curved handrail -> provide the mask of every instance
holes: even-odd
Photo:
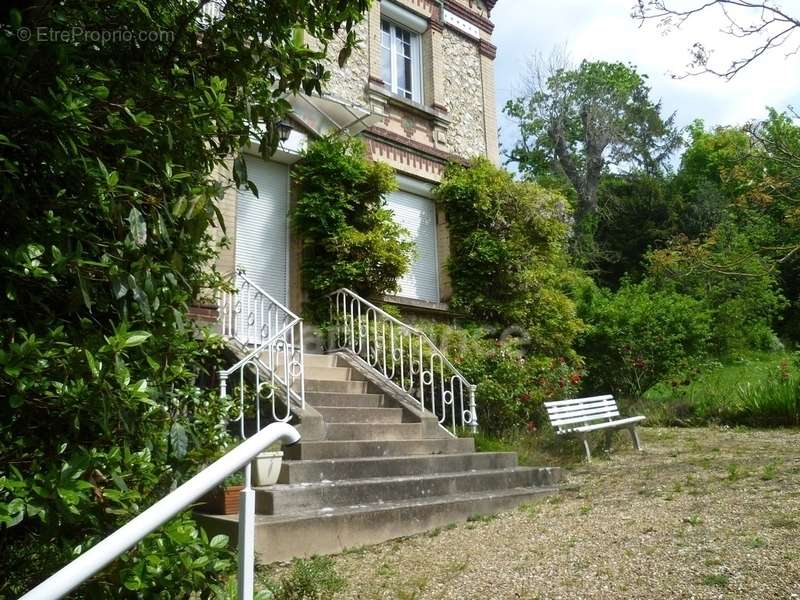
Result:
[[[475,386],[461,373],[424,332],[401,321],[349,289],[341,288],[328,295],[331,308],[331,316],[336,325],[336,336],[332,343],[339,350],[347,351],[384,380],[400,391],[410,395],[424,410],[428,410],[436,416],[441,426],[450,425],[455,436],[457,425],[470,426],[473,432],[477,430],[477,414],[475,402]]]
[[[277,340],[297,323],[293,321],[274,334],[266,341],[245,356],[229,368],[218,371],[219,375],[224,376],[229,376],[256,358],[268,348],[272,344]]]
[[[242,268],[238,267],[234,274],[238,288],[223,292],[220,301],[221,334],[229,339],[235,340],[245,348],[246,355],[229,368],[218,372],[220,380],[220,396],[225,397],[228,391],[227,380],[233,373],[239,372],[240,419],[241,433],[244,438],[245,371],[250,367],[255,371],[255,387],[250,389],[255,402],[257,430],[261,428],[261,401],[263,397],[272,404],[272,420],[285,422],[291,419],[293,401],[301,408],[305,408],[304,362],[303,320],[250,279]],[[287,399],[285,414],[278,415],[276,400],[278,393]]]
[[[301,437],[294,427],[285,423],[274,423],[249,438],[103,540],[91,548],[43,582],[20,598],[20,600],[51,600],[62,597],[108,564],[164,523],[182,511],[233,473],[247,466],[243,494],[253,494],[249,479],[249,464],[267,447],[279,441],[291,444],[298,442]],[[244,556],[247,543],[240,549],[240,593],[247,577],[252,582],[253,555]],[[254,514],[240,513],[240,546],[242,545],[241,528],[253,524]],[[241,502],[244,507],[254,508],[254,502]],[[250,587],[244,594],[252,598],[252,584]]]

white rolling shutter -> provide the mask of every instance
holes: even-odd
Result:
[[[387,199],[387,206],[393,213],[396,221],[408,231],[416,246],[416,256],[409,271],[400,281],[400,296],[415,299],[436,302],[440,301],[438,279],[438,262],[436,236],[435,205],[431,199],[403,191],[397,191],[390,194]]]
[[[244,267],[247,277],[282,304],[287,305],[288,288],[287,273],[288,245],[288,171],[286,166],[248,156],[246,160],[248,177],[257,186],[258,194],[257,198],[247,187],[238,189],[237,194],[235,252],[237,266]]]

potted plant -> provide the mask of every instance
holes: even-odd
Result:
[[[202,504],[199,510],[211,514],[235,514],[239,512],[239,507],[240,493],[244,486],[243,476],[241,472],[238,472],[226,477],[222,484],[204,496],[201,500]]]
[[[280,444],[274,444],[259,454],[253,462],[253,466],[252,473],[255,486],[267,486],[274,485],[278,480],[279,474],[281,469],[283,453],[280,449]]]

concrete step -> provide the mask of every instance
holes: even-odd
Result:
[[[338,360],[336,355],[328,355],[304,353],[304,364],[305,368],[314,367],[334,367],[338,366]],[[277,358],[278,364],[282,364],[283,355],[281,353]]]
[[[347,549],[381,542],[391,539],[415,534],[464,520],[474,516],[495,514],[509,510],[523,503],[534,501],[557,491],[556,487],[538,487],[487,491],[382,504],[340,508],[326,507],[317,511],[289,516],[256,516],[256,546],[257,560],[261,564],[290,560],[295,557],[309,557],[316,554],[333,554]],[[235,545],[237,537],[238,515],[195,515],[209,534],[226,533]]]
[[[341,407],[317,407],[318,412],[322,415],[325,423],[365,423],[383,424],[402,423],[403,411],[401,408],[363,408]]]
[[[308,392],[327,392],[353,394],[365,394],[368,390],[368,381],[323,380],[313,379],[305,378],[305,390]]]
[[[326,366],[310,366],[306,365],[304,371],[306,380],[313,379],[311,380],[346,381],[350,380],[351,369],[342,367]]]
[[[307,402],[315,408],[326,407],[378,408],[386,407],[390,404],[382,394],[354,394],[330,392],[311,392],[307,391],[305,397]]]
[[[389,441],[419,439],[422,435],[422,428],[420,423],[373,424],[362,423],[331,423],[326,425],[327,439],[335,441],[352,440],[372,440]]]
[[[284,484],[316,482],[327,480],[332,481],[382,477],[390,477],[450,473],[483,470],[512,468],[518,466],[516,453],[506,452],[481,453],[440,454],[390,457],[375,457],[348,459],[316,460],[293,461],[285,460],[282,465],[279,482]]]
[[[558,470],[521,467],[516,468],[400,477],[386,477],[339,481],[278,485],[256,489],[256,513],[268,515],[284,515],[317,510],[327,507],[341,507],[399,501],[523,487],[550,485],[556,484],[554,474]]]
[[[374,457],[390,457],[418,455],[431,455],[474,452],[474,440],[470,438],[438,438],[431,439],[397,440],[392,441],[376,440],[302,441],[294,445],[283,448],[285,460],[309,460]]]

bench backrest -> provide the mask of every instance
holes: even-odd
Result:
[[[576,426],[611,420],[620,415],[616,402],[611,394],[591,397],[556,401],[544,403],[552,426],[560,433],[571,431]]]

